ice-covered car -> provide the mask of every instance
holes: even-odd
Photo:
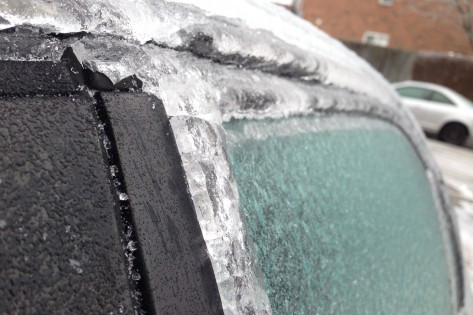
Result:
[[[424,135],[387,82],[366,63],[335,40],[281,8],[256,1],[222,1],[36,0],[5,0],[0,2],[0,215],[1,259],[0,313],[289,314],[467,314],[472,307],[457,235],[456,221],[439,172],[426,145]]]
[[[441,140],[455,144],[462,145],[473,145],[473,103],[465,97],[458,93],[446,87],[431,83],[416,81],[402,81],[404,82],[394,83],[394,87],[401,97],[404,104],[409,108],[425,131],[434,135]]]

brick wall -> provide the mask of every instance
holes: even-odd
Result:
[[[395,0],[391,6],[380,5],[378,0],[305,0],[303,9],[305,18],[333,36],[346,41],[355,42],[360,42],[365,31],[374,31],[390,34],[389,47],[415,51],[420,50],[454,51],[459,53],[473,55],[473,50],[469,44],[467,37],[458,22],[454,19],[455,11],[445,6],[439,11],[453,18],[434,18],[417,14],[407,5],[406,0]]]
[[[358,43],[347,42],[345,40],[344,44],[355,52],[361,57],[367,61],[385,77],[389,82],[397,82],[411,79],[412,77],[413,68],[417,59],[417,53],[398,49],[379,47]]]
[[[420,52],[417,57],[413,70],[412,77],[415,80],[431,82],[450,87],[471,100],[473,100],[473,91],[471,87],[473,80],[473,57],[457,56],[449,56],[445,54],[430,52]]]
[[[454,55],[447,53],[427,51],[411,52],[397,49],[373,46],[356,43],[346,42],[345,40],[344,44],[354,51],[368,62],[391,82],[397,82],[407,80],[414,80],[434,83],[449,87],[473,101],[473,90],[470,83],[473,82],[473,56]]]

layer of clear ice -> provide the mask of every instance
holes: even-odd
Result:
[[[160,45],[177,49],[190,49],[202,56],[230,63],[246,63],[255,67],[270,71],[283,71],[305,80],[316,80],[372,95],[382,101],[389,101],[396,97],[388,85],[370,66],[341,44],[307,22],[294,16],[285,9],[256,0],[243,1],[235,0],[218,1],[210,0],[183,0],[179,1],[129,0],[0,0],[0,14],[12,24],[0,26],[2,28],[25,23],[46,27],[52,32],[67,33],[84,31],[99,34],[113,34],[141,44],[152,41]],[[203,38],[211,46],[201,49]]]
[[[85,67],[105,74],[114,82],[135,73],[144,83],[143,90],[156,95],[162,100],[171,121],[174,136],[181,155],[187,181],[215,274],[225,314],[272,313],[251,248],[251,241],[247,239],[239,207],[237,188],[225,150],[225,135],[221,125],[223,121],[238,118],[284,117],[317,112],[354,112],[376,117],[392,122],[411,139],[435,181],[441,183],[440,174],[427,149],[423,134],[409,113],[403,109],[389,84],[374,70],[340,43],[309,24],[280,8],[256,1],[230,1],[192,0],[170,1],[144,0],[35,0],[0,0],[0,16],[8,22],[0,20],[0,29],[20,25],[17,36],[0,33],[0,40],[8,40],[10,45],[0,45],[0,59],[37,60],[59,60],[66,47],[70,46]],[[70,33],[85,32],[76,36],[60,37],[47,35],[54,33]],[[22,41],[21,33],[29,39]],[[449,201],[442,195],[442,202]]]
[[[239,200],[237,188],[225,150],[225,138],[223,128],[196,117],[184,116],[177,116],[170,119],[187,178],[189,191],[193,199],[196,212],[213,266],[218,285],[223,308],[226,314],[267,314],[271,313],[269,300],[263,288],[261,271],[256,267],[255,256],[252,252],[251,241],[247,239],[239,206]]]

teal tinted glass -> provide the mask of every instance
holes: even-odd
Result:
[[[229,155],[239,190],[241,206],[247,221],[248,232],[254,243],[257,259],[264,275],[264,281],[274,314],[452,314],[454,309],[445,243],[439,222],[439,216],[424,167],[410,144],[398,130],[387,123],[365,118],[344,116],[340,117],[313,117],[255,121],[237,120],[225,124]]]
[[[436,92],[432,92],[431,99],[433,101],[438,103],[449,104],[454,104],[451,100],[444,95],[440,93]]]
[[[431,91],[426,89],[413,87],[405,87],[401,88],[396,89],[398,93],[402,96],[419,99],[424,99],[424,100],[428,99],[429,94],[430,96]]]

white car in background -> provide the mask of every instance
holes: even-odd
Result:
[[[465,97],[454,91],[446,87],[431,83],[416,81],[403,81],[405,82],[395,83],[394,87],[401,97],[402,101],[412,112],[425,132],[436,135],[440,140],[459,145],[469,145],[473,144],[473,103]]]

